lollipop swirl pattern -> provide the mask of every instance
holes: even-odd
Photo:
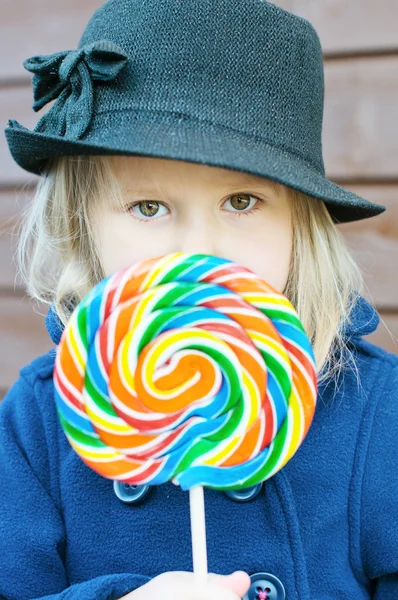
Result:
[[[56,404],[62,426],[71,445],[85,463],[102,476],[134,485],[158,485],[170,480],[184,490],[200,485],[222,490],[241,489],[268,479],[285,465],[302,443],[312,422],[317,396],[317,380],[312,347],[294,308],[285,297],[252,272],[236,263],[208,255],[177,253],[144,261],[115,274],[96,285],[74,310],[63,333],[57,352],[54,374]]]

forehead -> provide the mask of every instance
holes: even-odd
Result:
[[[124,190],[128,191],[132,189],[137,190],[146,189],[154,184],[167,186],[169,184],[190,185],[197,184],[219,186],[251,185],[271,188],[276,193],[282,185],[274,181],[251,173],[179,160],[140,156],[110,156],[112,168]]]

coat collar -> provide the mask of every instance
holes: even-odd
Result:
[[[363,296],[358,295],[355,302],[351,316],[351,323],[346,323],[343,327],[343,335],[346,341],[356,337],[361,337],[373,333],[379,324],[380,318],[377,312],[369,302]],[[53,306],[51,306],[46,318],[46,328],[54,344],[58,345],[64,328],[61,322],[55,312]]]

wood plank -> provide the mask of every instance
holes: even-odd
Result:
[[[77,47],[80,38],[91,15],[105,2],[101,0],[69,0],[65,2],[61,0],[38,0],[31,2],[24,0],[2,0],[1,13],[2,34],[0,43],[2,48],[8,52],[0,53],[0,70],[1,80],[31,76],[24,68],[22,63],[25,59],[34,55],[43,55]]]
[[[332,179],[381,179],[398,178],[397,166],[398,156],[398,56],[394,57],[357,59],[329,61],[325,69],[325,106],[323,136],[324,146],[324,160],[328,177]]]
[[[33,183],[38,180],[38,176],[29,173],[19,167],[13,159],[10,153],[4,131],[7,126],[9,118],[15,119],[28,129],[33,130],[42,113],[46,112],[52,106],[54,102],[49,103],[41,112],[35,113],[32,108],[33,100],[33,94],[31,84],[20,86],[12,86],[0,89],[0,121],[4,123],[3,134],[0,139],[0,182],[9,188],[15,185],[28,182]]]
[[[18,377],[19,370],[37,356],[48,351],[53,344],[46,330],[44,315],[48,314],[46,307],[39,307],[34,309],[33,304],[25,298],[20,298],[15,295],[8,295],[0,294],[0,327],[2,343],[2,348],[7,348],[6,352],[2,351],[0,363],[0,388],[9,388]],[[38,309],[41,313],[36,312]]]
[[[22,64],[25,59],[33,55],[50,53],[76,47],[89,19],[95,10],[103,4],[103,0],[70,0],[66,3],[61,0],[42,0],[34,2],[23,0],[2,0],[2,28],[1,45],[8,50],[0,54],[0,71],[2,80],[30,77]],[[273,0],[275,4],[309,20],[315,27],[320,37],[323,49],[326,55],[336,52],[371,51],[398,49],[398,40],[396,30],[398,19],[398,3],[394,0],[332,0],[321,2],[317,0]]]
[[[366,239],[361,232],[355,233],[350,232],[347,236],[349,243],[349,247],[353,255],[360,267],[364,276],[368,291],[365,295],[368,299],[375,303],[378,308],[392,310],[396,308],[398,304],[397,261],[398,255],[398,241],[391,242],[388,238],[384,238],[369,230],[366,234]]]
[[[325,166],[328,177],[332,179],[361,180],[398,180],[397,165],[398,147],[398,60],[398,55],[394,57],[338,60],[327,62],[325,70],[325,103],[323,141]],[[52,102],[37,114],[31,109],[32,95],[31,85],[6,87],[0,90],[0,120],[6,124],[9,118],[13,118],[32,130],[41,116],[50,108]],[[38,180],[36,176],[28,174],[16,165],[11,156],[4,135],[0,141],[0,181],[9,186],[22,182]]]
[[[9,220],[11,221],[20,215],[21,211],[26,207],[32,198],[34,193],[34,187],[30,188],[29,186],[19,186],[15,188],[0,188],[0,226],[6,224]]]
[[[369,292],[366,296],[381,310],[398,310],[398,280],[397,273],[398,251],[398,186],[360,186],[350,185],[348,189],[369,200],[386,206],[387,210],[377,217],[351,223],[337,225],[345,237],[354,257],[357,261],[364,275]]]
[[[398,21],[398,3],[394,0],[328,0],[324,1],[314,0],[270,0],[275,4],[308,20],[313,24],[321,40],[323,50],[325,55],[344,52],[373,51],[398,49],[397,25]]]
[[[10,289],[21,290],[22,288],[22,284],[19,277],[17,281],[16,268],[13,257],[16,250],[17,237],[9,232],[8,231],[4,232],[0,229],[0,289],[5,289],[12,290]]]
[[[12,190],[0,190],[0,288],[13,289],[21,291],[23,289],[21,281],[16,275],[16,266],[14,262],[14,255],[16,251],[17,241],[17,228],[22,210],[24,209],[32,197],[33,191],[18,189]]]
[[[386,236],[398,239],[398,185],[386,185],[368,184],[364,185],[346,184],[345,188],[370,201],[386,206],[386,211],[374,218],[366,219],[361,221],[344,224],[339,226],[346,232],[353,231],[366,231],[370,229],[376,232],[381,236]]]

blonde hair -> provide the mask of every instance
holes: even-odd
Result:
[[[17,255],[18,270],[30,297],[49,305],[53,304],[61,321],[65,326],[73,308],[71,301],[78,302],[105,276],[100,263],[93,225],[94,208],[101,201],[113,199],[121,202],[121,192],[108,156],[78,156],[74,157],[57,157],[50,163],[46,172],[39,180],[33,200],[23,213],[19,231]],[[350,320],[350,309],[358,294],[362,294],[365,287],[361,271],[351,256],[343,236],[333,222],[323,201],[287,187],[292,208],[293,248],[289,275],[284,293],[295,307],[312,344],[316,361],[319,382],[326,378],[338,375],[348,362],[355,364],[344,340],[341,330],[343,323]],[[276,190],[281,184],[270,181]]]

